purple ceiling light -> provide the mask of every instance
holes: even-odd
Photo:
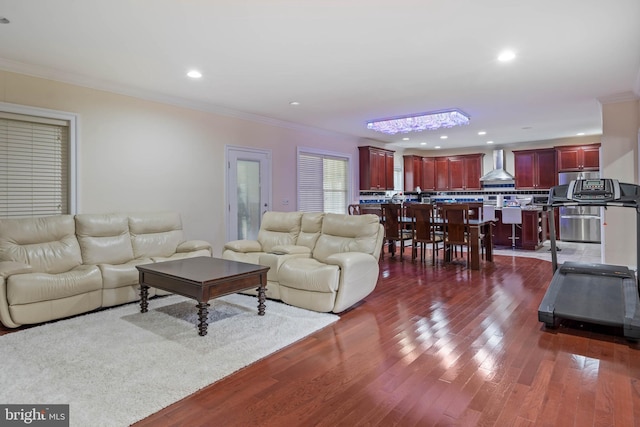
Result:
[[[454,126],[467,125],[470,120],[468,116],[459,110],[455,109],[447,110],[393,118],[380,120],[369,121],[366,128],[392,135],[399,133],[417,132],[427,130],[435,130],[441,128],[450,128]]]

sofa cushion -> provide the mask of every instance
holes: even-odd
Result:
[[[264,213],[257,239],[261,245],[264,252],[270,252],[274,246],[281,245],[295,245],[300,232],[302,212],[273,212],[269,211]]]
[[[55,274],[39,273],[31,273],[14,275],[9,277],[6,282],[7,292],[7,300],[10,305],[16,305],[61,299],[102,289],[102,277],[100,271],[97,266],[80,266],[72,270],[62,273]]]
[[[0,261],[15,261],[30,265],[34,272],[54,274],[68,271],[82,263],[81,252],[75,233],[75,223],[72,215],[47,216],[46,217],[11,219],[0,219]]]
[[[313,250],[322,230],[322,224],[325,213],[304,213],[302,217],[300,234],[297,239],[297,245],[301,246],[305,246],[312,250]]]
[[[322,232],[317,241],[313,253],[313,258],[325,263],[329,256],[336,253],[349,252],[361,252],[372,254],[376,251],[376,245],[380,228],[379,217],[375,215],[344,215],[327,213],[323,218]]]
[[[127,216],[115,214],[79,214],[75,216],[76,228],[76,233],[81,250],[83,262],[85,264],[120,264],[128,262],[134,258]]]
[[[115,265],[111,264],[102,264],[98,265],[102,275],[103,285],[101,286],[105,289],[112,289],[126,286],[130,286],[139,284],[139,272],[136,268],[137,265],[140,265],[152,263],[152,259],[137,259],[129,262]]]
[[[184,240],[180,215],[176,212],[162,212],[158,213],[146,213],[132,214],[128,216],[129,226],[129,230],[131,234],[133,251],[135,258],[164,257],[168,257],[176,253],[176,249]]]
[[[280,267],[278,271],[278,276],[281,286],[314,292],[335,293],[339,286],[340,268],[336,265],[328,265],[311,258],[294,258],[286,260]]]

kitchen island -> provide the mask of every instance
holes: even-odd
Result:
[[[515,245],[516,249],[535,250],[541,248],[548,235],[548,213],[540,207],[534,206],[527,206],[522,209],[522,224],[516,226],[515,230],[515,234],[518,238]],[[494,246],[512,247],[512,240],[508,237],[512,237],[512,228],[511,224],[502,224],[502,213],[500,208],[496,208],[495,216],[497,220],[493,228],[493,242]]]

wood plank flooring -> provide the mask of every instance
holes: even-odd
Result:
[[[547,331],[537,319],[537,309],[552,275],[550,263],[538,259],[495,256],[495,263],[484,263],[481,271],[470,271],[461,264],[431,266],[411,263],[408,248],[403,262],[387,255],[381,262],[380,278],[376,290],[362,303],[342,315],[338,322],[262,360],[139,422],[135,426],[454,426],[640,426],[640,347],[623,339],[620,331],[568,322],[555,331]]]

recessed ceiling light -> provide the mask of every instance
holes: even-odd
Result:
[[[533,128],[530,126],[526,126],[521,128],[524,130],[529,130]]]
[[[195,79],[201,78],[202,76],[201,72],[200,72],[196,70],[192,70],[187,73],[188,78],[189,77]]]
[[[486,141],[487,144],[492,144],[495,142],[493,141]]]
[[[502,52],[498,55],[498,60],[502,62],[508,62],[514,59],[515,59],[516,56],[514,52],[510,50],[506,50]]]
[[[440,149],[442,147],[438,146],[433,147],[436,149]]]
[[[479,130],[478,135],[482,135],[480,136],[485,135],[486,135],[486,131],[480,131]]]
[[[293,106],[297,106],[300,105],[300,102],[296,101],[291,101],[289,104]]]
[[[421,144],[420,142],[420,145],[424,145],[423,146],[428,144],[426,142],[422,142]]]
[[[405,137],[401,139],[404,141],[408,141],[411,139],[409,137]]]
[[[577,136],[582,136],[586,134],[583,132],[579,132],[581,133],[577,133]]]
[[[446,139],[449,137],[445,135],[443,135],[439,137],[441,138],[439,139]]]

